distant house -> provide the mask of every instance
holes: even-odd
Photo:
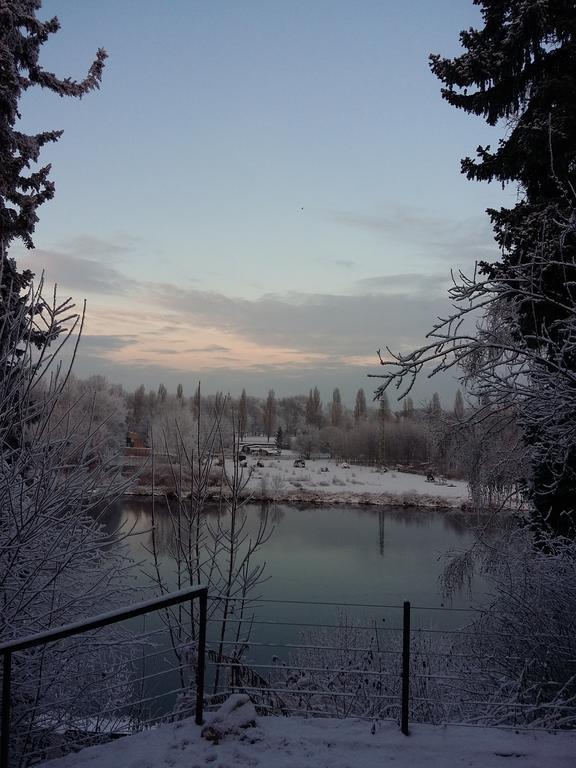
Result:
[[[150,449],[146,444],[146,439],[140,432],[131,431],[126,434],[126,446],[124,454],[127,457],[146,457],[150,455]]]

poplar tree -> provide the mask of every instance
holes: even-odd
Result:
[[[394,420],[394,415],[391,410],[388,397],[386,392],[382,392],[379,397],[379,418],[382,424],[389,422]]]
[[[356,423],[366,420],[367,416],[367,407],[365,394],[363,389],[361,387],[357,393],[355,402],[354,415],[354,419]]]
[[[323,417],[322,410],[322,404],[320,394],[318,387],[315,387],[309,391],[308,399],[306,405],[305,412],[306,424],[321,428],[322,426]]]
[[[454,405],[453,409],[455,418],[459,421],[463,421],[465,413],[465,409],[464,402],[461,390],[458,389],[455,396]]]
[[[241,440],[245,437],[247,430],[248,417],[247,396],[245,389],[242,389],[241,397],[240,398],[238,408],[238,429],[240,440]]]
[[[276,420],[276,399],[274,390],[270,390],[267,397],[264,408],[263,415],[264,430],[268,441],[268,443],[274,431]]]
[[[334,427],[339,427],[342,425],[343,415],[343,411],[340,392],[339,388],[335,388],[333,392],[333,396],[330,411],[331,425]]]

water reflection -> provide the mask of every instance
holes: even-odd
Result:
[[[268,580],[260,591],[266,597],[281,596],[296,600],[319,600],[355,602],[400,602],[405,599],[426,604],[441,605],[439,581],[446,551],[462,550],[473,542],[473,533],[462,513],[450,513],[445,511],[347,506],[317,507],[282,504],[246,504],[240,512],[248,535],[256,536],[260,523],[267,515],[274,531],[257,555],[258,563],[265,563]],[[110,528],[123,522],[124,528],[134,531],[129,544],[132,557],[143,564],[143,571],[151,562],[152,536],[152,501],[145,499],[122,499],[110,513]],[[175,529],[173,516],[178,514],[177,501],[154,500],[155,535],[158,555],[165,567],[169,566],[170,553],[175,549]],[[215,527],[220,516],[225,523],[227,512],[216,505],[209,505],[202,514]],[[471,597],[468,593],[455,598],[454,604],[470,605]],[[478,582],[474,587],[476,593],[484,591]]]

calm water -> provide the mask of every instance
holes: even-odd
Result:
[[[255,537],[262,519],[267,519],[271,534],[258,553],[255,562],[266,563],[265,580],[257,589],[258,595],[269,601],[258,605],[250,639],[257,644],[248,649],[243,658],[249,664],[269,664],[273,656],[288,662],[292,652],[286,644],[309,642],[302,633],[317,625],[332,625],[337,621],[339,608],[311,603],[367,604],[371,607],[346,607],[347,614],[354,624],[377,626],[382,629],[401,627],[401,609],[380,606],[400,606],[404,600],[425,608],[412,611],[412,626],[444,629],[462,626],[472,617],[470,613],[432,610],[444,606],[439,581],[446,552],[465,550],[473,541],[473,533],[462,514],[432,511],[346,506],[320,507],[280,506],[245,505],[241,514],[245,519],[245,532]],[[113,529],[122,523],[134,532],[127,542],[132,558],[137,562],[140,582],[143,587],[149,586],[154,567],[152,554],[152,511],[151,500],[122,500],[110,515],[108,523]],[[155,696],[156,713],[171,711],[175,698],[164,693],[180,686],[175,673],[162,673],[174,664],[167,636],[160,644],[166,651],[146,667],[148,673],[163,671],[145,688],[147,696]],[[155,501],[158,561],[167,589],[178,589],[169,551],[174,543],[174,533],[166,503]],[[477,580],[471,589],[453,597],[448,606],[461,609],[469,608],[486,590],[486,585]],[[157,615],[146,620],[146,631],[162,625]],[[213,527],[218,522],[217,508],[209,508],[206,513]],[[209,638],[215,639],[219,624],[213,624],[209,629]]]
[[[461,513],[350,506],[312,507],[273,505],[268,508],[251,503],[242,509],[246,517],[246,531],[254,536],[267,508],[271,535],[258,553],[257,562],[266,562],[267,581],[258,590],[262,597],[314,601],[397,604],[409,599],[416,605],[441,606],[442,600],[439,579],[447,552],[465,550],[473,541],[472,531]],[[141,571],[151,571],[151,501],[147,500],[123,500],[114,512],[109,524],[116,526],[121,521],[135,533],[129,543],[131,556],[141,564]],[[166,504],[156,501],[156,510],[160,563],[165,574],[171,573],[168,551],[173,535]],[[471,594],[467,592],[452,599],[451,606],[468,607],[473,601]],[[473,594],[479,595],[484,591],[484,584],[476,583]],[[208,509],[208,517],[215,523],[217,516],[216,509]],[[168,577],[170,588],[176,588],[175,579]]]

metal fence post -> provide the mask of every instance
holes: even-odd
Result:
[[[1,734],[0,757],[0,768],[9,768],[9,747],[10,731],[11,701],[11,667],[12,655],[10,651],[3,654],[3,669],[2,702]]]
[[[404,735],[409,735],[409,703],[410,681],[410,601],[405,601],[403,605],[403,637],[402,660],[402,682],[401,705],[401,730]]]
[[[198,644],[196,704],[195,721],[198,726],[203,724],[204,683],[205,675],[206,634],[207,620],[207,587],[199,596],[200,605],[199,620],[199,627]]]

